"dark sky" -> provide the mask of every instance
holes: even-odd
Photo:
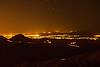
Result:
[[[100,13],[100,9],[99,0],[0,0],[0,33],[6,33],[13,32],[18,33],[31,32],[35,32],[52,31],[58,30],[62,31],[77,30],[85,31],[100,32],[100,25],[99,21]]]

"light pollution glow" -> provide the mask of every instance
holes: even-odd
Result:
[[[99,8],[99,5],[97,0],[80,0],[81,1],[77,0],[0,0],[0,33],[18,33],[37,32],[39,33],[45,31],[47,32],[50,31],[52,32],[56,30],[64,31],[77,30],[94,31],[98,32],[100,28],[99,23],[99,17],[100,15],[98,14],[100,11],[98,8]]]

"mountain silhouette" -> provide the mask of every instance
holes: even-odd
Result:
[[[0,36],[0,46],[3,46],[1,47],[6,46],[7,46],[9,42],[8,43],[8,39],[3,36]]]
[[[19,34],[17,35],[13,36],[15,37],[10,38],[11,41],[16,42],[29,42],[33,40],[29,38],[24,36],[25,35]]]

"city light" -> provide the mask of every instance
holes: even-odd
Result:
[[[46,34],[46,32],[42,32],[45,34]]]
[[[100,37],[100,35],[93,35],[96,37]]]
[[[7,38],[8,39],[12,38],[12,37],[16,35],[10,34],[6,35],[1,35]]]
[[[51,32],[48,32],[48,34],[51,34]]]
[[[23,36],[33,39],[39,39],[44,38],[57,39],[84,39],[95,40],[99,39],[100,35],[94,35],[94,37],[84,36],[76,35],[72,34],[74,35],[64,34],[66,33],[58,34],[60,33],[56,34],[52,34],[52,32],[48,32],[47,31],[47,35],[46,35],[32,34],[33,33],[29,34],[25,34],[25,33],[21,35],[25,35]],[[12,38],[14,36],[19,34],[3,34],[2,36],[6,37],[8,39]],[[46,32],[42,32],[45,33],[46,33]],[[49,33],[49,34],[48,35],[48,33]],[[51,34],[50,35],[50,33],[51,33]]]
[[[77,45],[76,42],[70,42],[72,43],[68,44],[69,46],[74,47],[79,47],[77,48],[81,47]]]

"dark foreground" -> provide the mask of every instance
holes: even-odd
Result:
[[[90,67],[95,66],[100,64],[100,40],[95,41],[89,40],[52,40],[52,42],[55,42],[51,44],[47,43],[43,43],[44,40],[33,40],[35,41],[25,43],[23,42],[14,43],[14,42],[4,44],[3,42],[3,44],[7,46],[1,46],[0,51],[0,67]],[[67,45],[71,42],[75,42],[81,47],[75,47],[69,46]]]

